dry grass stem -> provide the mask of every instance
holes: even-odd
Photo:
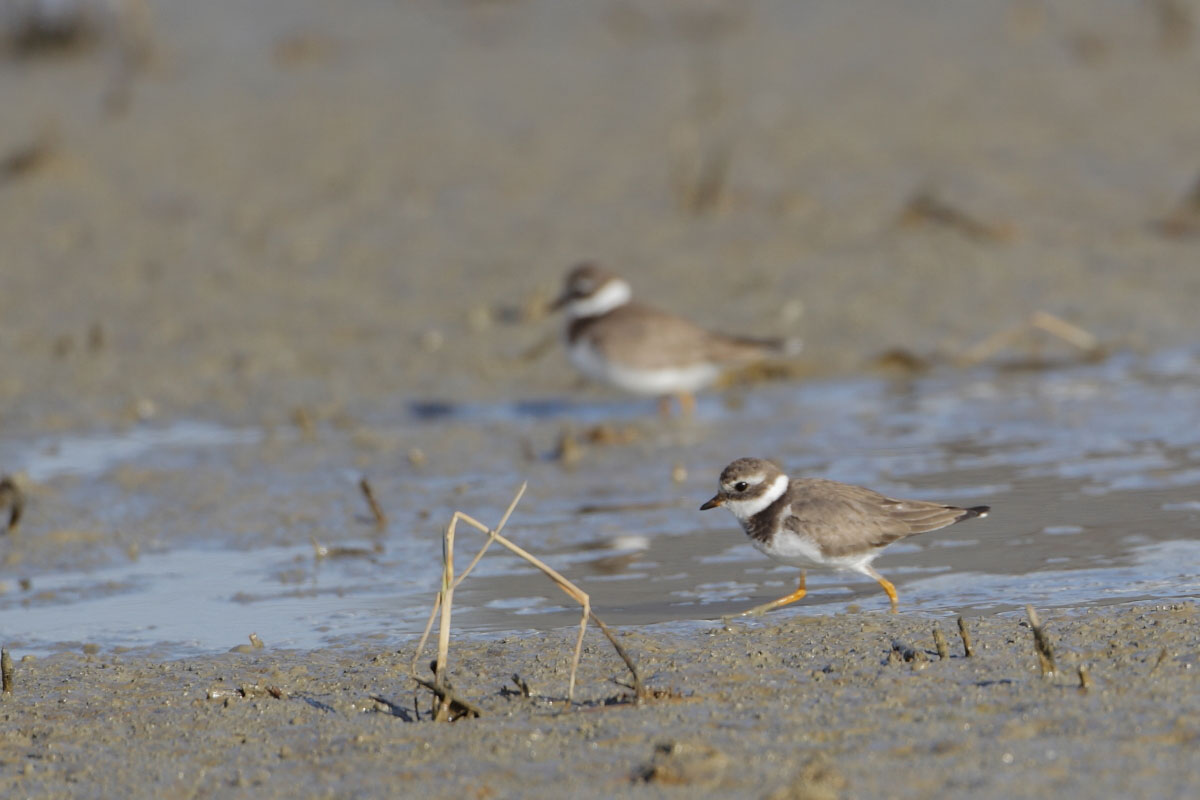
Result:
[[[957,625],[964,648],[964,655],[969,658],[973,656],[973,648],[970,633],[964,618],[960,615],[957,620]]]
[[[302,437],[306,440],[311,440],[315,438],[316,434],[316,423],[314,418],[308,409],[302,406],[296,406],[291,413],[291,422],[300,430]]]
[[[938,626],[933,626],[933,637],[936,650],[940,660],[947,660],[949,657],[949,648],[945,637]]]
[[[959,366],[968,367],[981,363],[994,355],[998,352],[1022,339],[1031,331],[1039,330],[1065,342],[1083,353],[1086,357],[1097,357],[1103,352],[1097,338],[1089,332],[1045,311],[1038,311],[1019,324],[991,335],[982,341],[959,354],[956,359]]]
[[[875,368],[906,375],[910,375],[925,372],[932,368],[933,360],[902,347],[895,347],[884,351],[873,358],[872,364]]]
[[[681,190],[681,205],[690,214],[698,216],[720,207],[727,193],[728,178],[733,152],[732,146],[726,142],[721,142],[709,148],[699,156],[698,163],[692,166],[692,177]]]
[[[0,676],[2,676],[2,692],[5,694],[11,694],[13,690],[13,684],[14,668],[12,659],[9,653],[6,649],[0,649]]]
[[[1013,227],[1006,223],[987,223],[979,220],[947,202],[928,189],[920,189],[906,203],[899,217],[900,225],[913,226],[924,224],[937,224],[956,230],[972,239],[995,242],[1011,240],[1015,234]]]
[[[9,513],[9,518],[5,529],[7,533],[15,532],[23,515],[25,501],[24,496],[16,482],[10,476],[5,476],[0,481],[0,510],[7,506]]]
[[[1159,44],[1164,50],[1179,51],[1187,49],[1192,41],[1195,27],[1190,8],[1181,0],[1150,0],[1150,10],[1154,14],[1159,31]]]
[[[1026,611],[1034,638],[1035,649],[1038,655],[1042,675],[1048,677],[1053,676],[1056,672],[1056,665],[1052,646],[1035,610],[1031,605],[1026,605]]]
[[[434,715],[434,721],[442,721],[448,718],[451,702],[448,683],[448,654],[451,613],[453,601],[454,583],[453,553],[455,528],[458,518],[458,512],[456,511],[443,538],[443,565],[442,584],[440,592],[441,601],[440,624],[438,638],[438,657],[436,662],[435,682],[442,691],[440,695],[441,701]]]
[[[387,517],[378,502],[375,496],[371,485],[365,476],[360,479],[359,487],[366,500],[371,511],[377,528],[383,529],[387,524]]]
[[[415,676],[412,677],[417,683],[431,691],[440,700],[438,709],[435,713],[435,721],[452,720],[462,716],[477,717],[484,716],[481,708],[467,700],[454,694],[451,688],[447,685],[441,685],[443,672],[439,670],[436,682],[431,682]]]
[[[636,666],[610,630],[592,611],[589,596],[561,574],[527,551],[500,534],[527,487],[523,482],[497,526],[490,528],[464,512],[455,511],[446,529],[443,540],[443,567],[441,588],[435,598],[427,624],[418,644],[411,666],[411,677],[426,688],[436,687],[440,702],[433,719],[440,721],[450,718],[453,704],[462,700],[451,695],[447,682],[450,627],[454,590],[472,571],[493,543],[499,544],[535,567],[548,577],[565,593],[581,605],[582,614],[568,681],[567,700],[569,705],[573,700],[577,669],[581,658],[583,640],[588,620],[593,620],[613,646],[632,674],[635,692],[639,701],[643,698],[644,692]],[[454,543],[457,527],[460,522],[474,528],[488,537],[486,541],[461,574],[456,576],[454,570]],[[431,684],[418,677],[416,669],[440,610],[438,652],[435,667],[435,681]]]
[[[639,672],[635,663],[605,623],[593,612],[589,615],[592,620],[610,642],[631,673],[632,683],[631,687],[635,694],[635,700],[640,704],[647,695],[646,691],[641,681]]]
[[[1162,234],[1171,237],[1182,237],[1194,235],[1200,232],[1200,177],[1197,177],[1188,191],[1173,210],[1163,218],[1157,221],[1156,226]]]
[[[1168,654],[1168,651],[1166,647],[1162,647],[1157,656],[1154,664],[1147,674],[1148,677],[1155,673],[1165,660]]]
[[[44,129],[32,140],[15,148],[0,158],[0,186],[31,175],[51,162],[61,151],[56,128],[50,125]]]
[[[577,440],[572,430],[568,427],[563,427],[551,456],[552,460],[561,464],[565,467],[572,467],[582,459],[584,450]]]

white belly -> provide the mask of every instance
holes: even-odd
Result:
[[[805,568],[828,566],[826,560],[821,556],[820,551],[816,544],[806,537],[796,536],[781,536],[777,534],[768,542],[763,542],[752,538],[752,543],[756,549],[776,561],[793,566]]]
[[[660,369],[639,369],[627,367],[602,358],[588,342],[582,340],[568,349],[570,361],[584,374],[592,379],[608,383],[633,393],[652,395],[662,395],[686,392],[694,392],[712,383],[720,374],[720,368],[712,364],[701,363],[685,367]]]
[[[879,550],[872,550],[865,553],[848,556],[827,558],[822,555],[818,546],[808,537],[788,532],[792,535],[774,535],[768,544],[752,538],[752,543],[758,550],[774,560],[781,563],[802,568],[821,568],[860,572],[879,554]]]

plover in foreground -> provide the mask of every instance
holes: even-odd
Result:
[[[723,505],[733,513],[756,548],[775,561],[803,568],[821,567],[858,572],[876,580],[886,592],[895,612],[898,600],[894,586],[870,565],[873,560],[891,543],[913,535],[936,530],[964,520],[988,515],[989,505],[964,508],[923,501],[893,499],[866,488],[818,478],[790,479],[775,463],[763,459],[743,458],[731,462],[721,473],[719,492],[700,507],[702,511]],[[791,594],[735,616],[757,616],[805,597],[805,575],[802,571],[799,587]]]
[[[682,413],[689,414],[694,408],[693,393],[715,381],[728,368],[762,360],[768,357],[790,355],[800,348],[794,340],[737,337],[709,331],[683,318],[634,301],[628,281],[589,262],[568,271],[563,292],[552,307],[567,310],[566,344],[570,360],[583,375],[634,393],[660,397],[660,410],[669,412],[669,396],[678,396]]]

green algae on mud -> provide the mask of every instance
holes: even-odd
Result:
[[[427,696],[406,675],[413,644],[390,651],[361,646],[304,651],[259,651],[163,662],[151,652],[64,654],[18,663],[13,694],[0,701],[4,746],[0,791],[18,795],[129,794],[209,795],[247,788],[258,797],[384,795],[434,796],[627,797],[660,796],[661,787],[683,784],[696,796],[768,795],[823,773],[826,788],[844,787],[845,796],[923,797],[935,792],[982,797],[1093,795],[1185,796],[1195,789],[1194,750],[1200,735],[1198,608],[1194,601],[1166,605],[1092,607],[1044,614],[1062,669],[1057,677],[1042,677],[1027,623],[1016,614],[972,619],[975,654],[967,658],[954,640],[947,659],[937,659],[928,616],[858,613],[816,618],[783,614],[727,632],[698,624],[690,631],[629,630],[620,635],[661,697],[642,706],[618,702],[627,693],[612,682],[625,668],[596,633],[589,634],[574,707],[563,711],[562,691],[574,630],[454,644],[453,685],[485,710],[487,716],[448,724],[429,722]],[[926,656],[909,660],[889,657],[897,640]],[[1091,687],[1082,690],[1073,670],[1086,665]],[[529,695],[511,688],[514,672],[528,686]]]

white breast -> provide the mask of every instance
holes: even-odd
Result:
[[[778,562],[803,568],[820,567],[842,571],[851,571],[867,574],[864,570],[880,553],[882,549],[873,549],[860,553],[836,557],[827,557],[823,556],[817,543],[810,537],[802,532],[785,529],[776,531],[768,543],[752,540],[753,545],[761,552]]]
[[[761,552],[774,560],[788,565],[806,568],[831,565],[822,556],[816,543],[806,536],[792,531],[777,531],[768,542],[762,542],[756,539],[752,540],[753,545]]]

